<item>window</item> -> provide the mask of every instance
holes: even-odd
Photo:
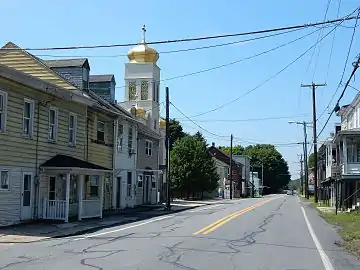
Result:
[[[153,155],[152,154],[152,148],[153,144],[152,146],[153,143],[151,141],[147,140],[145,142],[145,154],[149,156]]]
[[[156,179],[154,175],[152,175],[151,178],[151,185],[152,189],[155,189],[156,187]]]
[[[129,96],[129,100],[135,100],[136,98],[136,82],[134,81],[130,81],[129,84],[129,89],[128,87],[129,94],[128,92]]]
[[[24,100],[23,117],[23,135],[27,137],[31,138],[33,134],[34,116],[34,109],[35,105],[34,101],[26,99]]]
[[[58,119],[58,112],[57,108],[50,108],[49,111],[49,140],[54,141],[56,141],[57,137],[57,133]]]
[[[49,180],[49,200],[55,200],[56,196],[56,177],[50,177]]]
[[[123,144],[123,125],[119,124],[118,127],[117,145],[117,150],[118,152],[122,152]]]
[[[132,172],[127,172],[127,196],[130,197],[131,197],[131,193],[132,179]]]
[[[7,93],[5,92],[0,91],[0,132],[4,132],[6,128],[6,121],[7,103]]]
[[[9,190],[9,172],[4,170],[1,170],[0,173],[0,190]]]
[[[153,82],[152,93],[153,101],[156,101],[156,82]]]
[[[83,68],[83,72],[82,81],[83,85],[82,86],[84,90],[88,90],[89,88],[89,70],[85,68]]]
[[[97,124],[97,140],[100,141],[104,142],[105,140],[105,123],[101,121],[98,121]]]
[[[148,98],[148,81],[142,81],[141,84],[141,100],[147,100]]]
[[[99,188],[100,176],[96,175],[95,175],[91,177],[90,186],[90,196],[98,197],[99,195]]]
[[[128,151],[130,152],[132,150],[133,146],[133,130],[132,126],[129,126],[128,135]]]
[[[159,102],[159,94],[160,96],[159,84],[157,84],[156,87],[157,87],[156,90],[157,95],[156,96],[156,101]]]
[[[75,114],[71,113],[70,112],[69,119],[69,123],[68,140],[70,145],[75,145],[76,143],[76,136],[77,120],[77,116]]]
[[[138,187],[141,188],[143,187],[143,175],[138,175]]]

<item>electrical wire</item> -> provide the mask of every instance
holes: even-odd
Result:
[[[288,119],[305,116],[309,116],[312,114],[302,114],[298,115],[289,116],[271,117],[257,118],[239,119],[221,119],[201,120],[197,120],[197,122],[247,122],[258,121],[277,120]],[[177,120],[188,121],[190,121],[189,120],[182,118],[181,118]]]
[[[321,118],[329,107],[330,107],[331,104],[338,91],[339,90],[342,83],[347,66],[347,65],[351,50],[355,34],[358,21],[358,19],[356,19],[351,38],[349,45],[348,51],[341,77],[336,90],[335,91],[330,101],[318,118],[317,120]],[[358,8],[358,14],[357,18],[360,14],[360,8]],[[330,118],[332,114],[332,112],[331,111]]]
[[[226,34],[210,36],[190,38],[179,39],[171,40],[163,40],[159,41],[147,42],[148,45],[163,44],[178,43],[198,41],[232,37],[259,34],[288,30],[302,28],[306,28],[320,25],[324,25],[341,21],[346,20],[352,20],[357,18],[357,16],[352,16],[354,17],[350,17],[339,19],[329,20],[325,22],[320,22],[297,25],[282,27],[268,29],[237,33],[233,34]],[[57,47],[28,48],[24,48],[24,50],[31,51],[38,51],[61,50],[89,49],[103,48],[124,47],[135,46],[140,43],[125,43],[123,44],[96,45],[73,46]],[[19,48],[9,48],[6,50],[19,50]]]
[[[296,58],[279,71],[253,88],[249,90],[240,96],[234,99],[216,107],[212,109],[195,115],[190,117],[196,117],[210,113],[218,110],[222,108],[235,102],[245,96],[246,96],[259,88],[264,85],[268,82],[275,78],[291,66],[305,55],[315,46],[325,38],[336,29],[337,26],[336,26],[331,30],[318,41],[314,44],[311,46]],[[315,30],[319,32],[320,29]]]
[[[336,104],[338,105],[344,94],[350,82],[356,71],[359,67],[360,61],[360,55],[359,55],[357,60],[354,66],[354,68],[349,78],[346,83],[342,92]],[[328,123],[331,117],[335,110],[335,107],[331,112],[320,132],[318,133],[317,137],[319,137],[324,130]]]
[[[319,58],[320,54],[321,48],[322,43],[320,42],[318,47],[318,51],[317,56],[315,61],[315,65],[313,74],[312,81],[314,81],[315,76],[317,68]],[[332,0],[328,0],[325,13],[323,20],[324,21],[326,21],[327,16],[329,8],[331,1]],[[323,27],[319,33],[318,40],[320,39],[323,33],[324,28]],[[314,53],[315,53],[317,45],[316,47],[315,45],[313,52],[312,57]],[[335,31],[334,32],[335,34]]]
[[[215,48],[226,46],[248,42],[267,38],[286,34],[294,32],[305,29],[307,28],[297,28],[299,29],[294,29],[284,32],[277,33],[248,39],[237,41],[218,44],[206,46],[195,47],[193,48],[164,51],[156,52],[159,54],[168,54],[193,51]],[[38,54],[35,56],[42,57],[58,57],[65,58],[63,57],[74,58],[109,58],[124,57],[128,56],[127,52],[122,54],[112,55],[98,55],[100,56],[95,55],[91,55],[87,56],[83,55],[72,56],[68,55],[62,55],[42,54],[38,55]],[[146,52],[146,54],[151,54],[151,52]]]

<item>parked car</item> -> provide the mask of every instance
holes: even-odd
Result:
[[[292,190],[288,190],[286,194],[289,195],[293,195],[294,194]]]

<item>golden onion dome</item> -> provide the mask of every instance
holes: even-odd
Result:
[[[159,125],[160,129],[166,129],[166,120],[165,120],[161,118],[159,120]]]
[[[140,44],[133,48],[129,50],[128,54],[128,58],[130,61],[130,63],[151,63],[156,64],[156,63],[159,58],[159,53],[154,49],[150,47],[146,44],[145,38],[145,34],[146,30],[144,25],[142,29],[143,31],[143,39]]]
[[[135,116],[138,117],[145,119],[146,119],[146,110],[143,108],[139,107],[135,108],[137,107],[132,107],[136,109]],[[130,112],[131,113],[132,108],[131,108],[127,110]]]

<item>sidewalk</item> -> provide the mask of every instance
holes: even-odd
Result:
[[[46,240],[52,238],[58,238],[77,235],[94,232],[105,228],[129,223],[163,215],[179,212],[202,206],[224,202],[227,200],[190,201],[178,200],[174,200],[171,204],[171,211],[164,211],[164,205],[147,205],[121,211],[117,213],[105,213],[102,219],[88,219],[66,223],[57,223],[39,222],[28,224],[23,224],[1,228],[0,229],[0,244],[21,243],[28,243]]]

